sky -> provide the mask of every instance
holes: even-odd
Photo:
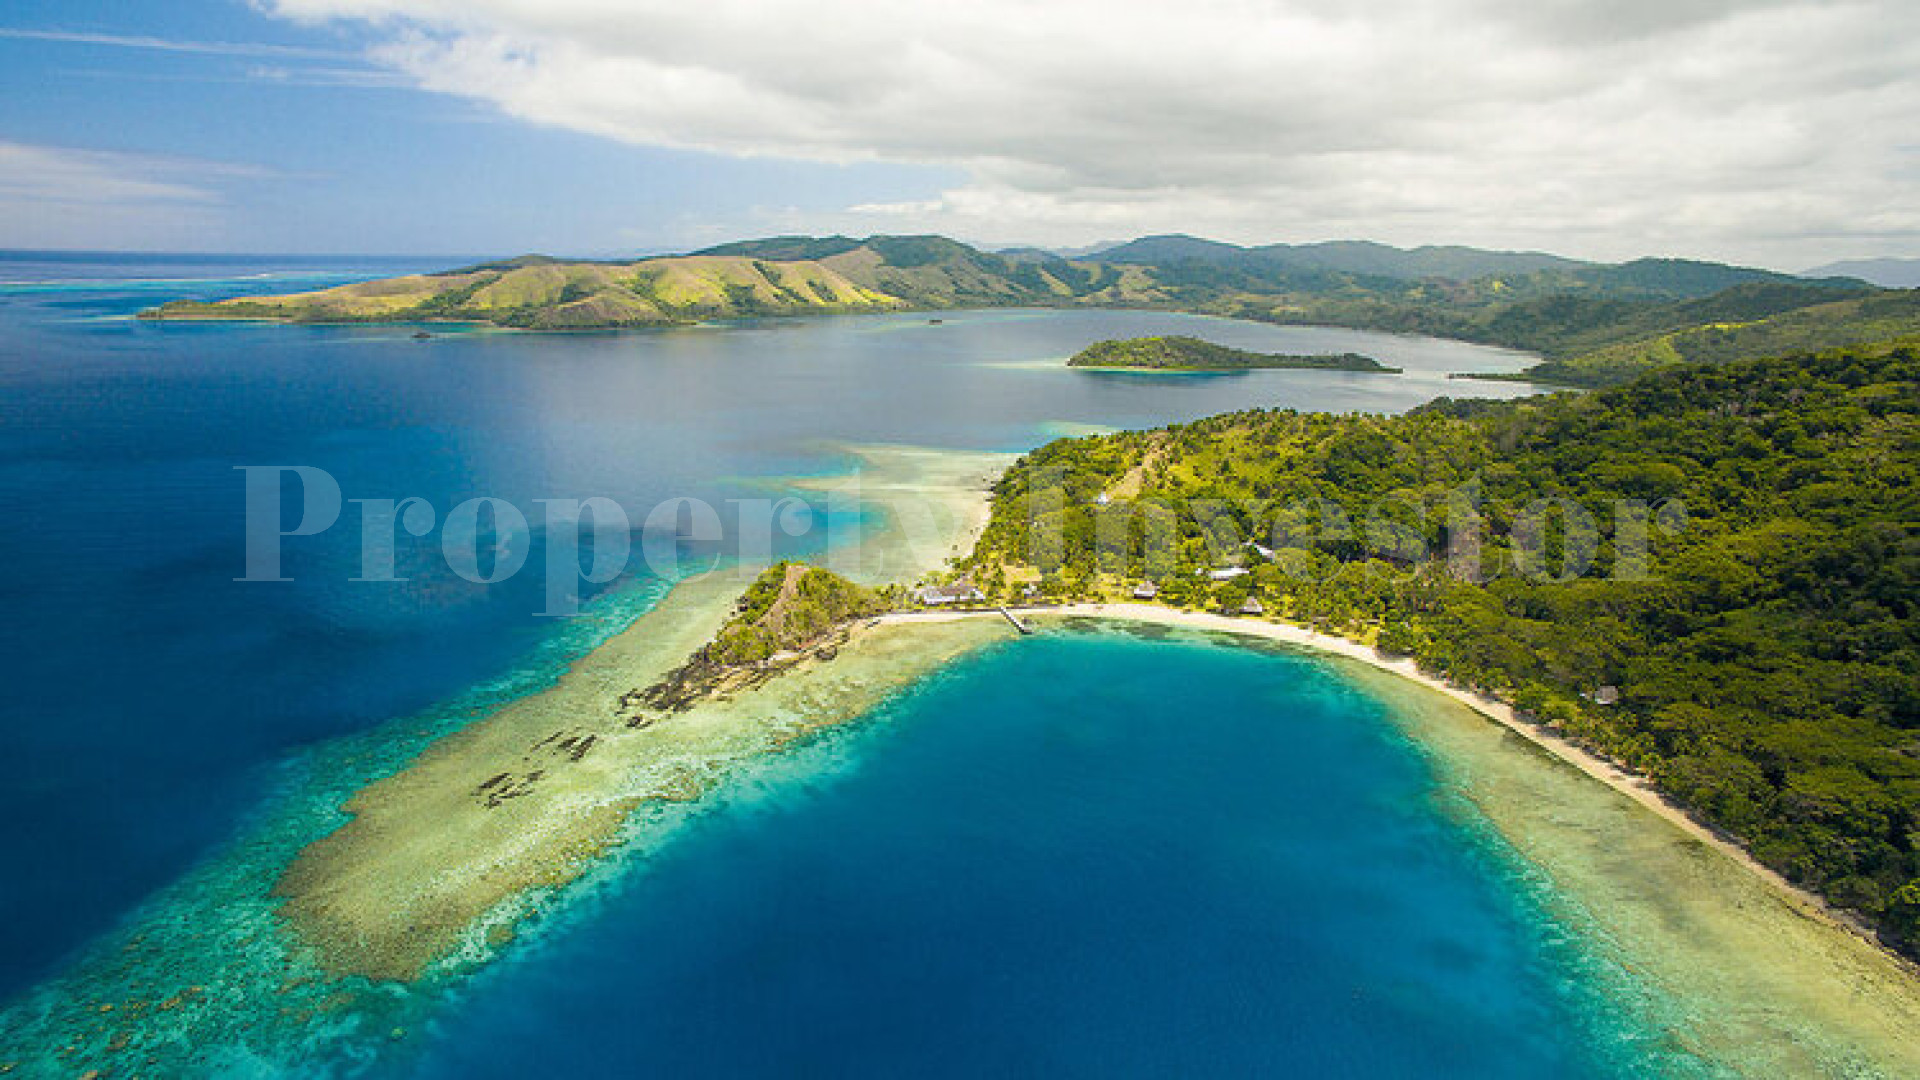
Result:
[[[1170,231],[1250,244],[1345,239],[1541,250],[1603,260],[1673,254],[1797,270],[1847,256],[1920,256],[1920,4],[1910,0],[1180,0],[805,0],[178,0],[162,5],[86,0],[11,0],[0,14],[0,247],[313,253],[616,255],[681,250],[753,235],[939,232],[980,244],[1073,247]]]

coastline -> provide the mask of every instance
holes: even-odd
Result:
[[[890,628],[858,624],[832,661],[803,661],[762,685],[731,697],[716,697],[638,728],[626,724],[624,696],[675,667],[719,629],[740,589],[730,575],[714,574],[684,581],[654,610],[576,664],[554,688],[510,704],[434,744],[406,769],[357,793],[344,808],[351,820],[301,853],[274,888],[282,913],[328,975],[415,982],[446,959],[506,943],[523,915],[516,898],[535,890],[562,888],[587,873],[607,851],[622,842],[631,816],[647,804],[694,801],[735,762],[776,750],[820,727],[856,718],[899,689],[965,652],[1011,633],[989,622]]]
[[[1591,778],[1622,794],[1674,827],[1732,859],[1809,914],[1866,938],[1869,944],[1885,949],[1865,928],[1815,894],[1796,885],[1757,860],[1743,846],[1695,818],[1639,776],[1553,732],[1522,720],[1509,704],[1423,672],[1412,658],[1388,655],[1358,641],[1289,624],[1133,603],[1084,603],[1050,609],[1059,615],[1128,620],[1260,638],[1344,657],[1405,680],[1458,702],[1532,743]],[[1888,950],[1886,955],[1911,968],[1911,962]]]
[[[818,728],[854,719],[942,665],[1015,633],[996,610],[893,613],[859,620],[834,659],[803,661],[767,683],[633,730],[622,724],[621,697],[679,663],[724,621],[744,579],[716,572],[679,583],[655,609],[577,663],[552,689],[506,705],[429,747],[412,766],[357,793],[345,808],[352,820],[301,853],[275,890],[284,917],[327,974],[406,982],[462,972],[512,940],[523,920],[646,828],[645,806],[695,800],[736,764],[779,750]],[[1679,1005],[1657,1022],[1666,1035],[1745,1075],[1914,1075],[1920,1071],[1920,983],[1909,966],[1618,768],[1517,718],[1507,706],[1420,673],[1410,661],[1300,627],[1125,602],[1020,608],[1038,622],[1068,619],[1156,624],[1199,634],[1226,634],[1310,650],[1352,668],[1351,677],[1393,703],[1389,713],[1493,830],[1554,886],[1521,885],[1564,927],[1598,944],[1601,965]],[[862,519],[872,543],[845,554],[868,581],[936,569],[987,521],[986,456],[906,447],[862,447],[859,492],[885,520]],[[487,805],[490,780],[505,773],[514,797]],[[821,491],[857,478],[851,474],[788,482]],[[593,752],[571,761],[565,748],[590,734]]]
[[[1920,967],[1884,946],[1867,927],[1759,861],[1733,839],[1698,820],[1639,776],[1553,732],[1522,720],[1509,704],[1421,671],[1411,658],[1392,656],[1352,639],[1268,620],[1184,610],[1153,604],[1118,602],[1081,602],[1043,607],[1009,606],[1014,613],[1036,617],[1090,618],[1145,623],[1255,638],[1343,657],[1447,697],[1494,722],[1632,801],[1677,829],[1737,863],[1805,913],[1859,937],[1918,976]],[[897,613],[880,617],[893,622],[931,621],[972,617],[1000,617],[996,611]]]
[[[1671,1035],[1740,1075],[1920,1076],[1920,976],[1914,965],[1663,798],[1644,782],[1581,748],[1521,720],[1501,703],[1419,672],[1410,659],[1387,656],[1355,641],[1295,626],[1142,604],[1090,603],[1012,608],[1031,624],[1070,620],[1155,625],[1196,634],[1221,634],[1303,650],[1348,668],[1348,677],[1390,704],[1389,714],[1445,779],[1443,794],[1464,799],[1531,868],[1553,883],[1536,895],[1559,923],[1590,939],[1629,982],[1643,977],[1679,1006],[1680,1016],[1660,1019]],[[1004,621],[997,610],[899,613],[881,618],[898,623]]]
[[[273,888],[282,915],[328,975],[414,982],[451,957],[475,955],[512,939],[522,894],[565,887],[589,871],[622,838],[634,813],[648,803],[695,800],[733,761],[774,750],[814,729],[860,716],[887,696],[968,650],[1011,633],[1004,625],[890,627],[859,622],[832,662],[805,661],[746,693],[707,700],[658,721],[634,726],[628,695],[662,677],[713,638],[761,567],[744,564],[682,580],[651,610],[578,661],[551,688],[501,706],[431,745],[407,767],[357,792],[342,808],[347,821],[300,852]],[[897,447],[850,447],[862,466],[846,476],[814,478],[792,484],[825,491],[844,483],[885,520],[841,554],[853,573],[870,580],[925,573],[968,544],[988,518],[987,477],[1012,457]]]
[[[838,444],[835,448],[860,460],[860,467],[845,473],[785,480],[787,487],[828,495],[830,502],[844,500],[881,514],[885,525],[856,537],[834,537],[820,564],[864,585],[904,582],[944,566],[949,559],[967,554],[991,520],[990,486],[1020,455],[1014,453],[957,451],[896,444]]]

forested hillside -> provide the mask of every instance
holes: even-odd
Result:
[[[1699,304],[1684,315],[1682,328],[1608,347],[1565,360],[1548,360],[1530,369],[1529,376],[1539,381],[1579,387],[1616,384],[1651,368],[1674,363],[1712,363],[1745,357],[1847,346],[1920,334],[1920,290],[1832,296],[1816,304],[1769,311],[1763,296],[1805,286],[1745,286]]]
[[[1181,334],[1098,341],[1068,359],[1068,367],[1113,368],[1183,372],[1227,372],[1263,369],[1295,369],[1398,373],[1401,369],[1389,367],[1368,356],[1354,353],[1330,354],[1275,354],[1236,349]]]
[[[1254,410],[1158,430],[1058,441],[1027,455],[997,486],[993,520],[966,566],[991,594],[1120,597],[1146,577],[1167,603],[1235,611],[1251,595],[1276,616],[1376,641],[1460,682],[1487,689],[1649,776],[1666,792],[1740,838],[1764,861],[1912,942],[1920,935],[1920,390],[1920,350],[1894,345],[1788,358],[1665,368],[1611,390],[1511,402],[1439,402],[1399,418]],[[1251,572],[1223,581],[1207,573],[1235,563]]]

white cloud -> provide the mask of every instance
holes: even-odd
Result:
[[[148,36],[38,29],[0,27],[0,39],[5,39],[218,56],[265,57],[288,59],[351,59],[353,54],[338,51],[293,46],[240,42],[213,42]]]
[[[241,167],[144,155],[76,149],[0,141],[0,248],[73,247],[198,249],[208,246],[211,232],[217,227],[220,197],[215,187],[221,181],[258,175],[256,171]]]
[[[1920,7],[1909,0],[1381,0],[1186,0],[1178,4],[1099,0],[917,2],[857,0],[264,0],[269,10],[301,20],[359,20],[384,37],[375,56],[431,90],[492,103],[512,117],[641,144],[822,161],[884,160],[962,169],[969,181],[926,205],[864,206],[821,224],[922,225],[980,238],[1073,243],[1126,232],[1178,229],[1249,241],[1364,236],[1393,241],[1535,246],[1610,257],[1658,251],[1784,262],[1920,246],[1920,196],[1911,128],[1920,111]]]

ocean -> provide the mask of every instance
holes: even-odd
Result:
[[[748,322],[670,331],[537,335],[448,327],[308,327],[139,323],[128,316],[163,300],[287,291],[442,265],[441,261],[18,255],[0,259],[0,584],[8,783],[1,785],[0,1064],[32,1077],[110,1067],[109,1075],[699,1075],[1266,1074],[1381,1076],[1620,1076],[1693,1071],[1653,1000],[1599,945],[1572,930],[1540,875],[1443,782],[1383,699],[1310,657],[1082,627],[972,654],[859,721],[742,769],[707,800],[669,813],[476,975],[404,987],[329,984],[290,949],[266,891],[296,851],[338,824],[341,801],[493,705],[535,691],[654,603],[672,582],[642,568],[588,591],[580,618],[542,618],[538,574],[480,587],[448,572],[431,537],[399,541],[400,582],[355,582],[360,538],[351,524],[286,544],[285,582],[243,582],[242,466],[307,465],[330,472],[348,500],[419,497],[442,514],[460,501],[609,497],[635,512],[679,495],[725,505],[850,467],[854,444],[1021,452],[1065,431],[1163,424],[1245,407],[1399,411],[1443,393],[1517,394],[1523,387],[1446,380],[1448,372],[1514,370],[1528,357],[1456,343],[1145,312],[1007,310]],[[1275,371],[1208,378],[1069,371],[1057,362],[1094,339],[1182,332],[1272,352],[1368,352],[1407,375]],[[816,529],[776,553],[818,554],[827,538]],[[688,558],[714,557],[725,544],[681,545]]]
[[[1416,747],[1383,716],[1384,705],[1309,656],[1090,628],[1009,642],[963,660],[854,725],[737,777],[664,848],[593,896],[565,929],[482,972],[399,1069],[433,1077],[521,1074],[779,1076],[1158,1076],[1575,1077],[1687,1075],[1696,1063],[1663,1047],[1657,1019],[1630,1012],[1573,938],[1555,927],[1498,837],[1450,804]]]

